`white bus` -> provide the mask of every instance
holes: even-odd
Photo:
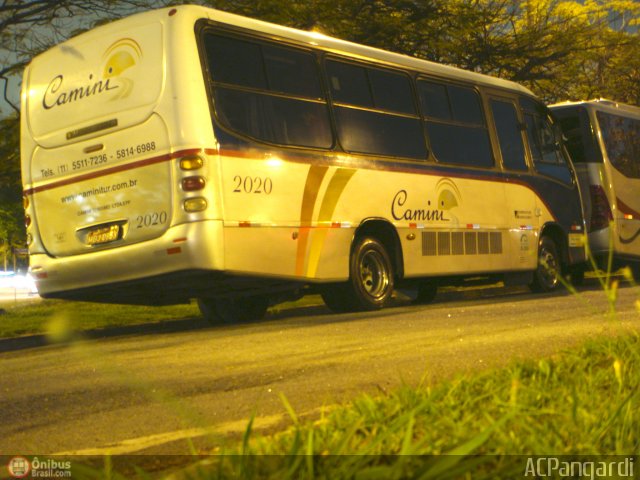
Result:
[[[535,290],[556,289],[558,276],[584,261],[583,221],[575,175],[546,109],[528,90],[512,82],[197,6],[184,6],[146,12],[93,29],[37,56],[25,70],[22,95],[22,167],[32,271],[42,297],[121,303],[168,304],[198,299],[202,312],[213,321],[260,319],[269,304],[291,292],[319,291],[329,306],[336,311],[377,309],[388,303],[395,287],[412,286],[424,302],[433,297],[437,284],[485,276],[530,284]]]
[[[576,169],[583,194],[585,217],[587,221],[588,242],[597,267],[610,270],[629,264],[638,272],[640,257],[640,108],[607,100],[562,103],[552,106],[553,114],[557,117],[567,139],[567,145]]]

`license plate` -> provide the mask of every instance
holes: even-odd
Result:
[[[121,225],[111,225],[106,227],[101,227],[91,231],[87,235],[85,241],[87,245],[93,246],[110,242],[120,239]]]
[[[570,247],[581,247],[585,246],[585,235],[583,234],[569,234],[568,238]]]

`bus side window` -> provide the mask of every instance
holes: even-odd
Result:
[[[640,121],[636,119],[606,113],[598,110],[596,114],[604,142],[607,155],[612,166],[621,173],[628,178],[640,178]]]
[[[430,81],[418,80],[418,89],[422,111],[425,117],[425,127],[431,148],[437,161],[447,163],[479,167],[493,167],[494,161],[489,136],[481,105],[479,94],[471,88],[445,84]]]
[[[521,130],[515,105],[512,102],[503,100],[491,99],[491,107],[495,125],[499,141],[503,164],[506,169],[514,170],[527,171],[528,167],[526,163],[525,154]]]
[[[320,76],[313,53],[307,51],[274,45],[256,40],[247,40],[219,34],[208,33],[205,38],[208,68],[212,78],[214,93],[214,108],[221,124],[240,134],[261,141],[283,145],[323,148],[330,148],[333,144],[328,107],[320,86]]]
[[[329,58],[326,62],[326,69],[333,102],[333,109],[335,113],[339,140],[345,150],[349,152],[365,153],[419,159],[426,159],[427,153],[421,122],[416,111],[410,79],[406,74],[385,69],[366,67]]]
[[[573,183],[573,177],[563,153],[561,146],[561,133],[551,122],[549,114],[545,106],[526,98],[521,98],[520,103],[524,113],[527,137],[530,151],[536,171],[544,175],[549,176],[568,184]]]

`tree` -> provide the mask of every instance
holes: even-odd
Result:
[[[26,242],[21,197],[19,145],[19,123],[16,115],[0,120],[0,156],[3,160],[0,164],[0,260],[1,258],[0,268],[6,267],[7,258],[12,254],[14,248],[24,248]]]
[[[128,15],[138,11],[160,6],[167,2],[160,0],[25,0],[20,1],[10,0],[0,0],[0,80],[5,101],[18,113],[19,109],[9,93],[9,88],[20,81],[16,78],[31,58],[44,50],[97,23]]]
[[[626,102],[640,104],[640,56],[638,30],[640,3],[629,0],[586,0],[581,2],[568,0],[426,0],[421,2],[406,0],[314,0],[303,2],[291,2],[284,0],[210,0],[207,4],[216,8],[297,28],[318,30],[332,36],[516,81],[526,85],[548,102],[604,96]]]

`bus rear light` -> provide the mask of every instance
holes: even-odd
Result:
[[[184,210],[191,213],[204,211],[208,205],[206,199],[202,197],[195,197],[193,198],[186,199],[183,203]]]
[[[200,176],[194,176],[190,177],[182,178],[181,186],[184,191],[198,191],[204,189],[206,183],[204,178]]]
[[[27,233],[26,238],[26,239],[27,246],[30,246],[33,242],[33,237],[31,233]]]
[[[590,185],[591,208],[590,231],[600,230],[608,227],[613,220],[612,212],[604,190],[601,185]]]
[[[25,227],[28,228],[30,227],[31,223],[31,218],[29,214],[25,215]]]
[[[203,167],[204,164],[203,159],[197,156],[187,156],[189,157],[184,157],[180,159],[179,164],[181,170],[188,171],[196,170]]]
[[[25,210],[28,209],[28,208],[30,204],[29,197],[26,195],[24,195],[23,198],[23,207]]]

